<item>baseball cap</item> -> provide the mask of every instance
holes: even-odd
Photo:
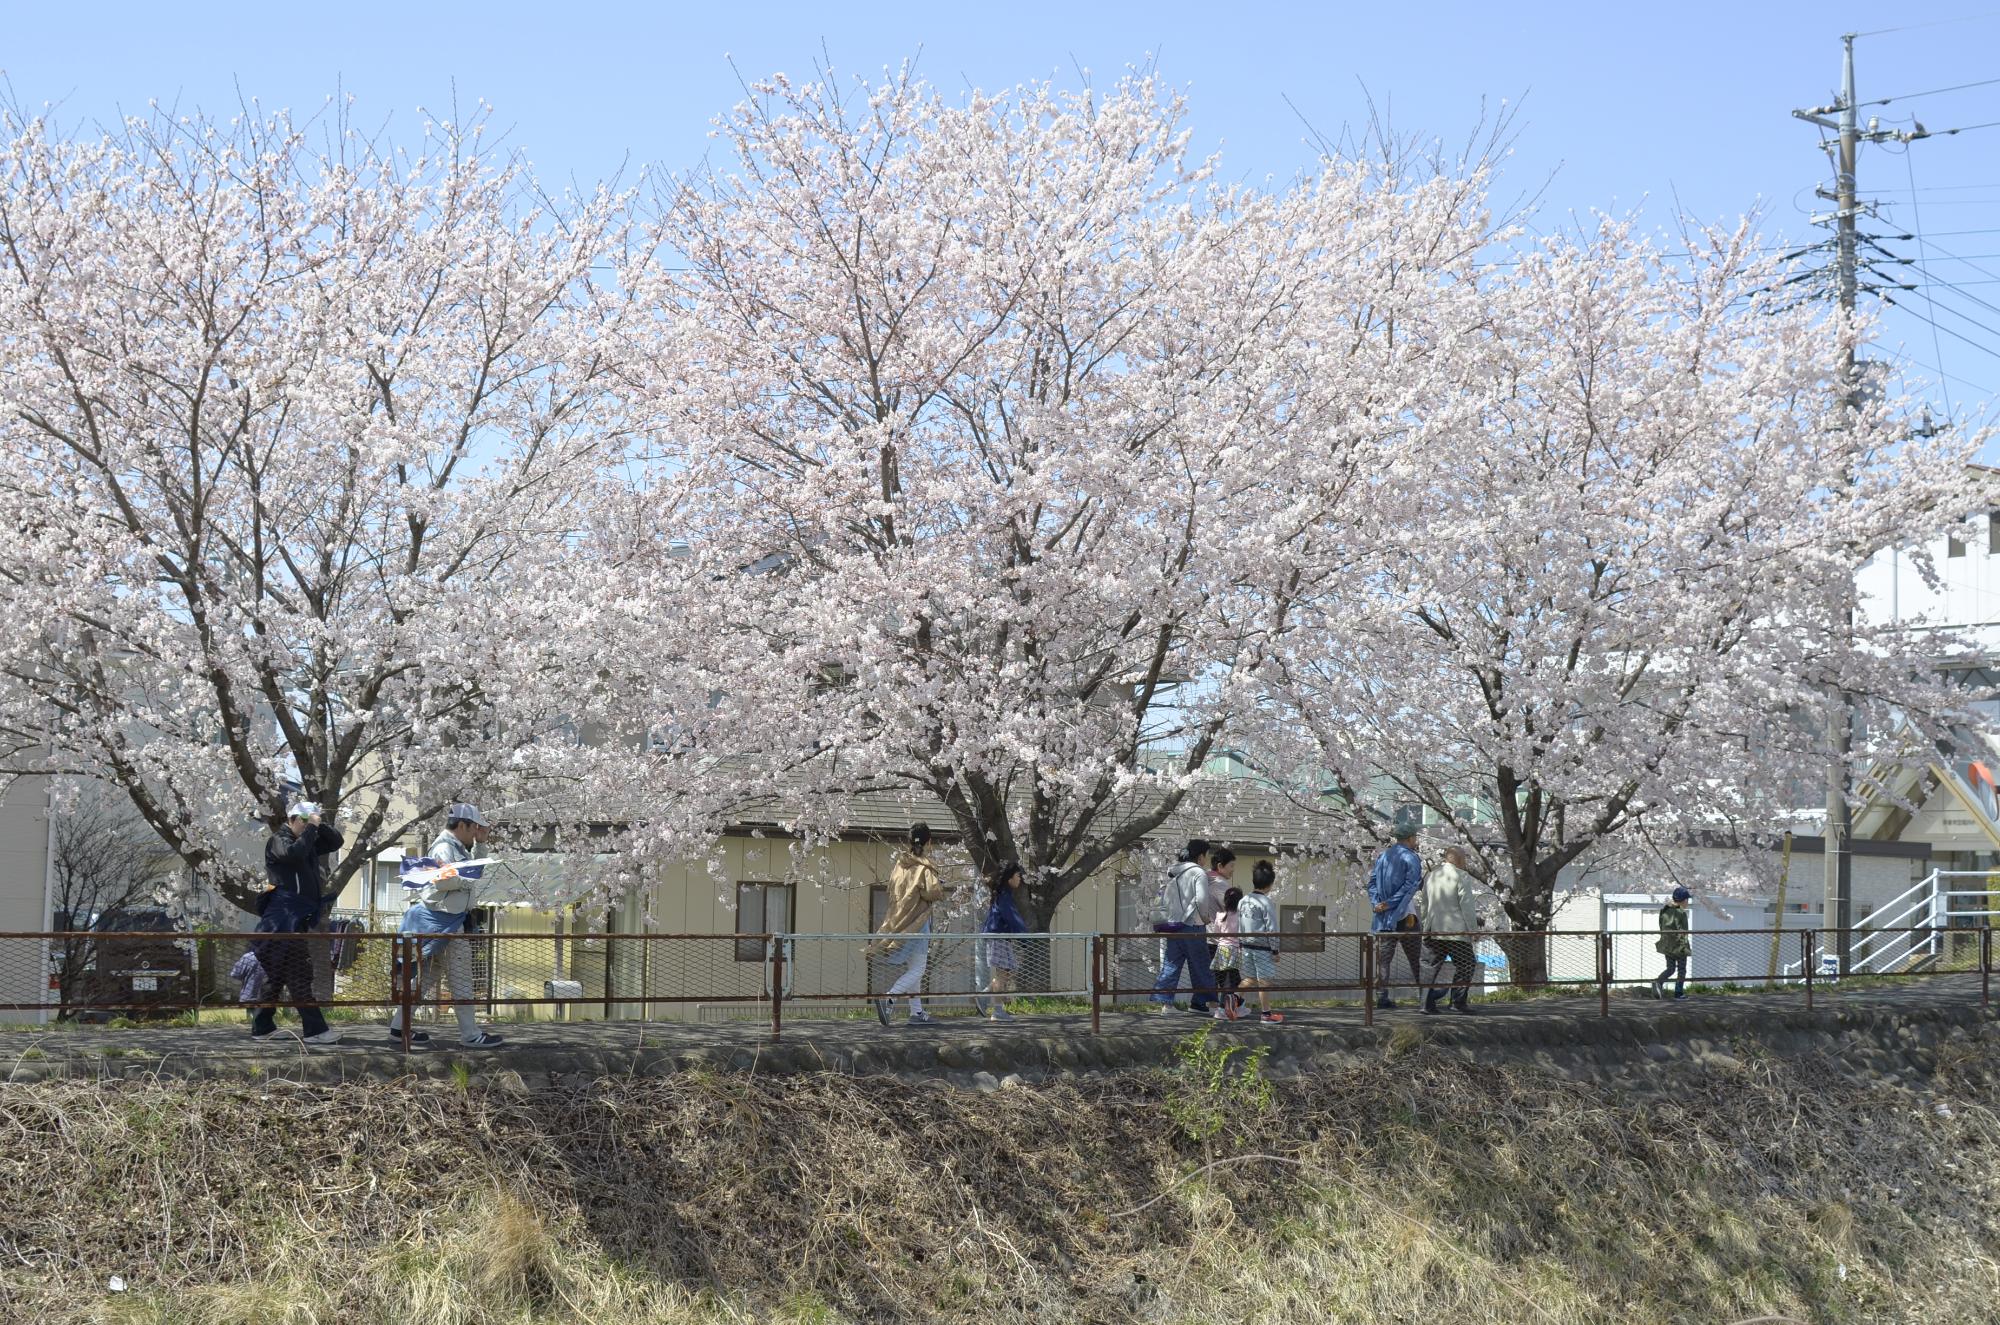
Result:
[[[447,821],[459,820],[483,827],[491,827],[477,807],[469,803],[452,803],[447,810]]]
[[[1686,887],[1676,887],[1671,895],[1674,902],[1679,902],[1691,900],[1691,893]]]
[[[309,818],[314,815],[321,813],[321,808],[317,802],[306,800],[300,800],[291,804],[287,811],[288,818]]]

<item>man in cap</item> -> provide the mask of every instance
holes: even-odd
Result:
[[[345,844],[340,832],[323,822],[321,808],[316,802],[301,799],[288,807],[286,820],[267,841],[265,860],[268,883],[260,903],[259,934],[300,936],[314,929],[325,905],[321,892],[321,859]],[[252,944],[252,954],[266,974],[270,1001],[287,1003],[300,1014],[304,1042],[317,1047],[338,1044],[341,1034],[329,1027],[314,997],[312,952],[307,939],[300,937],[262,939]],[[251,1036],[263,1040],[277,1033],[275,1006],[262,1006],[254,1013]]]
[[[1381,991],[1376,1006],[1385,1010],[1396,1006],[1389,994],[1397,948],[1402,947],[1415,985],[1421,987],[1419,927],[1415,911],[1423,880],[1421,860],[1417,849],[1421,820],[1417,811],[1407,808],[1396,813],[1393,830],[1396,840],[1375,860],[1367,887],[1372,909],[1371,929],[1377,933],[1378,985]]]
[[[489,1048],[502,1044],[502,1038],[479,1027],[472,1004],[474,989],[470,941],[446,936],[464,934],[474,898],[472,885],[484,868],[476,865],[462,871],[452,868],[475,858],[474,847],[487,839],[491,828],[477,807],[469,803],[455,803],[448,807],[445,829],[432,846],[429,855],[440,871],[417,889],[401,923],[401,933],[441,936],[423,941],[420,968],[420,998],[426,1001],[435,996],[441,973],[454,1003],[462,1047]],[[403,1013],[399,1008],[390,1021],[391,1037],[400,1043]],[[412,1031],[413,1041],[429,1040],[426,1032]]]

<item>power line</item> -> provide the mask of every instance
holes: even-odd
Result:
[[[1903,154],[1912,197],[1912,207],[1915,218],[1915,230],[1920,253],[1927,253],[1927,246],[1923,238],[1920,207],[1916,204],[1917,187],[1914,183],[1913,154],[1906,148]],[[1935,306],[1927,282],[1924,289],[1925,302],[1932,312],[1931,326],[1934,354],[1941,365],[1944,359],[1939,338],[1939,329],[1935,321]],[[1948,386],[1943,386],[1947,417],[1952,413],[1952,404]]]
[[[1855,103],[1856,107],[1879,106],[1922,97],[1963,90],[2000,84],[2000,78],[1993,78],[1906,94]]]
[[[1977,21],[2000,16],[2000,11],[1987,11],[1981,13],[1908,25],[1859,32],[1851,35],[1858,37],[1866,37],[1902,33],[1967,22]]]
[[[1949,327],[1942,326],[1926,318],[1914,308],[1900,304],[1893,298],[1885,294],[1881,296],[1886,302],[1898,308],[1921,321],[1925,321],[1943,334],[1951,337],[2000,361],[2000,352]]]

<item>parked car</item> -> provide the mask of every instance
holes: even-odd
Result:
[[[88,939],[78,939],[69,953],[58,953],[55,979],[63,983],[61,1005],[80,1020],[101,1021],[120,1016],[136,1019],[172,1017],[192,1006],[196,999],[195,937],[162,908],[129,908],[105,912],[91,919]]]

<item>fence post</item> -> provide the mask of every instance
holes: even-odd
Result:
[[[614,956],[612,935],[615,931],[615,917],[607,910],[604,921],[605,936],[604,941],[603,1018],[607,1023],[613,1019],[614,985]]]
[[[1992,961],[1992,926],[1990,920],[1982,927],[1979,946],[1982,983],[1982,1008],[1990,1008],[1990,980]]]
[[[1812,929],[1801,930],[1802,952],[1802,970],[1804,974],[1807,1010],[1813,1009],[1813,994],[1816,959],[1816,931]]]
[[[785,971],[783,935],[773,933],[770,937],[771,953],[771,1037],[774,1042],[781,1037]]]
[[[416,960],[417,948],[412,936],[398,933],[392,941],[392,950],[396,955],[395,968],[398,976],[394,993],[400,1013],[400,1051],[407,1055],[412,1046],[414,1030],[415,991],[417,984]]]
[[[1600,1014],[1602,1018],[1609,1018],[1610,955],[1611,939],[1608,932],[1599,931],[1597,948],[1597,973],[1600,997]]]
[[[1362,946],[1361,961],[1363,984],[1363,999],[1364,1025],[1372,1026],[1374,1020],[1373,1013],[1375,1009],[1375,948],[1373,931],[1362,934],[1360,941]]]
[[[1105,935],[1100,932],[1092,935],[1090,966],[1091,1029],[1093,1035],[1101,1034],[1101,1002],[1105,984],[1106,957],[1107,941]]]

